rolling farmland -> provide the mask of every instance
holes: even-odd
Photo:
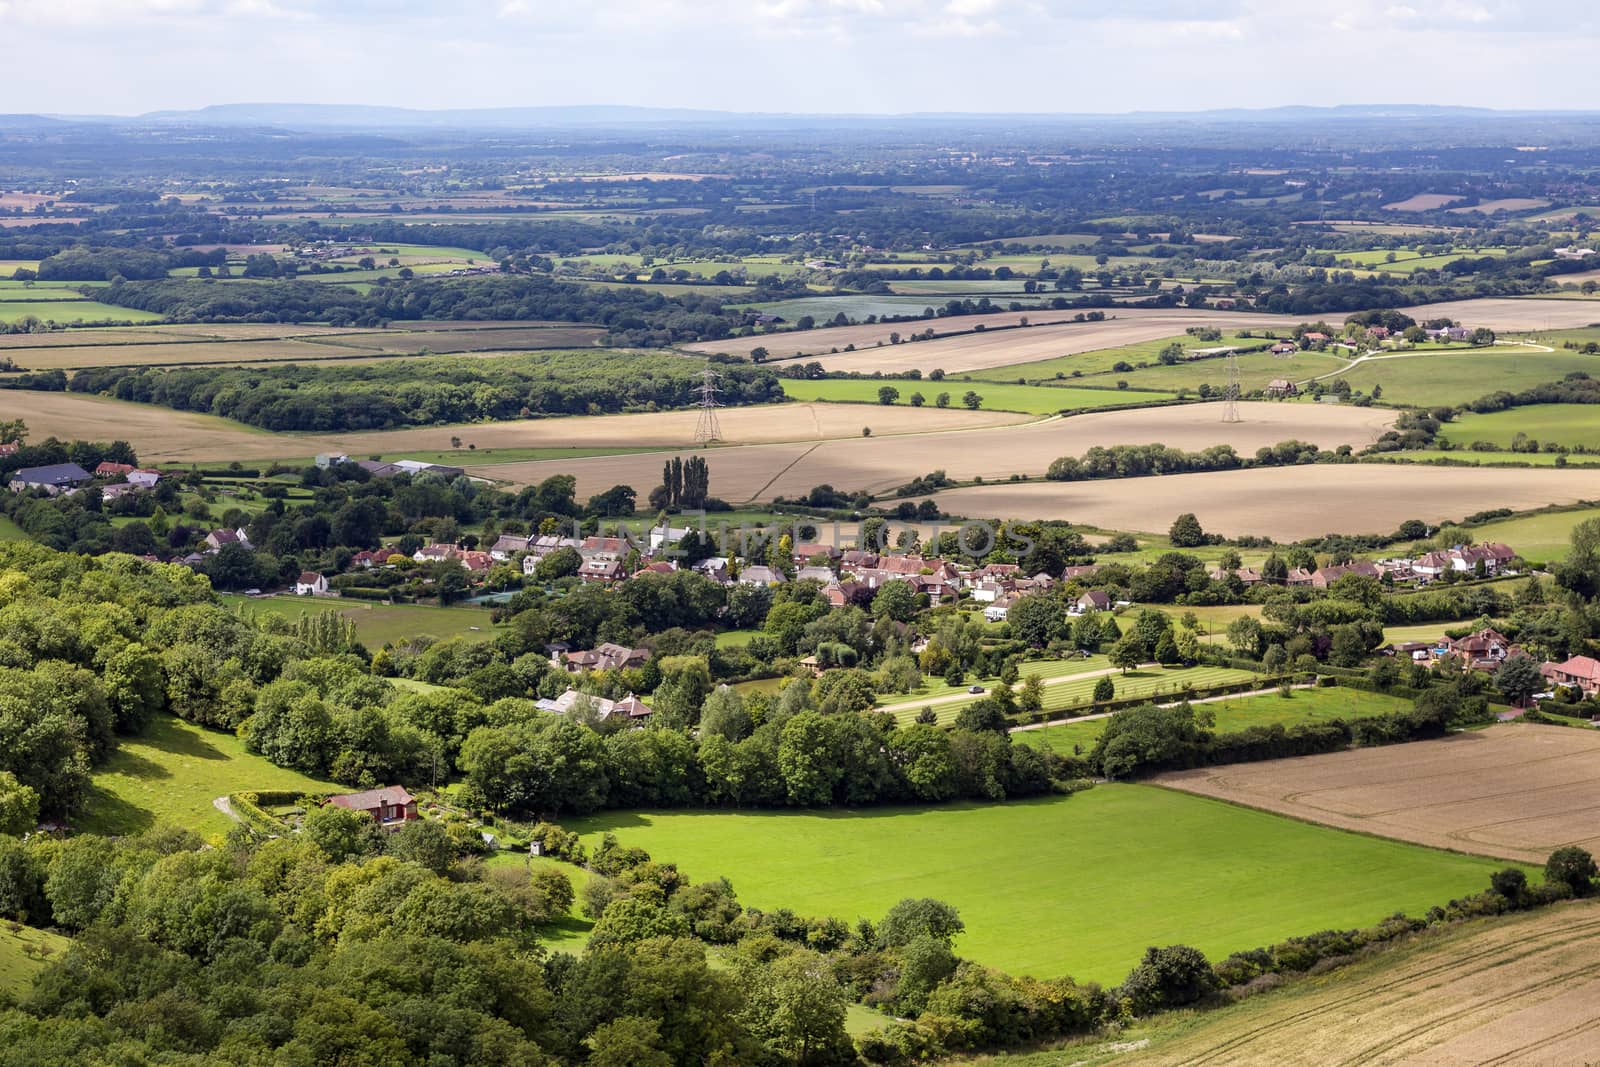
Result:
[[[1163,786],[1261,808],[1330,825],[1423,844],[1532,863],[1541,862],[1557,847],[1572,844],[1600,852],[1600,827],[1593,816],[1600,803],[1600,731],[1517,724],[1505,724],[1436,740],[1383,748],[1367,748],[1295,759],[1168,773],[1155,779]]]

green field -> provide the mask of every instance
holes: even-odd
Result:
[[[1287,359],[1281,359],[1264,352],[1239,355],[1237,361],[1241,391],[1247,393],[1264,389],[1275,379],[1286,379],[1297,382],[1336,371],[1349,361],[1343,357],[1327,353],[1304,352]],[[1126,373],[1114,373],[1107,376],[1127,381],[1131,387],[1172,391],[1187,389],[1193,392],[1205,383],[1220,391],[1226,383],[1228,359],[1217,357],[1184,362],[1168,366],[1156,365]]]
[[[1580,404],[1546,404],[1511,409],[1485,414],[1465,413],[1446,425],[1442,435],[1458,447],[1466,447],[1477,440],[1507,447],[1518,432],[1542,443],[1549,442],[1569,447],[1577,445],[1592,447],[1600,446],[1600,407]],[[1600,361],[1589,357],[1595,364],[1596,371],[1600,371]]]
[[[1409,706],[1410,702],[1400,698],[1340,687],[1319,689],[1296,689],[1288,697],[1275,693],[1213,701],[1196,705],[1196,709],[1211,711],[1216,720],[1213,731],[1217,733],[1235,732],[1254,726],[1347,719],[1386,714]],[[1109,718],[1064,723],[1034,730],[1022,730],[1011,734],[1015,742],[1045,747],[1064,754],[1073,754],[1076,746],[1086,753],[1105,730]],[[1435,627],[1434,635],[1442,629]]]
[[[956,905],[968,927],[955,946],[960,955],[1018,973],[1116,982],[1149,944],[1192,944],[1214,958],[1297,934],[1369,924],[1401,909],[1413,914],[1484,886],[1489,873],[1505,864],[1323,828],[1228,804],[1144,785],[1104,785],[1073,796],[1001,804],[815,812],[609,813],[567,823],[594,842],[607,830],[699,880],[726,875],[746,906],[791,908],[803,915],[880,918],[898,899],[932,895]]]
[[[207,730],[162,713],[141,736],[121,739],[117,751],[94,772],[90,794],[84,812],[72,820],[78,831],[120,835],[138,833],[160,824],[176,825],[209,836],[224,834],[234,824],[212,804],[214,799],[231,793],[256,790],[336,792],[343,788],[275,765],[246,751],[242,740],[231,734]]]
[[[1478,542],[1494,541],[1509,544],[1525,559],[1534,563],[1545,563],[1565,557],[1570,546],[1571,530],[1579,523],[1600,517],[1600,508],[1582,508],[1515,517],[1487,523],[1472,529],[1473,536]]]
[[[961,406],[963,396],[970,389],[982,397],[981,407],[985,409],[1015,411],[1036,414],[1052,414],[1066,410],[1079,410],[1172,401],[1173,397],[1166,393],[1108,388],[1082,388],[1005,384],[990,381],[976,382],[941,382],[899,379],[831,379],[809,380],[785,379],[781,382],[787,396],[800,401],[818,400],[877,404],[879,388],[889,386],[899,390],[898,406],[908,406],[911,393],[920,392],[926,400],[926,407],[931,411],[939,392],[949,393],[951,407]]]
[[[37,973],[52,959],[59,959],[71,944],[69,938],[47,931],[20,925],[13,931],[10,923],[0,925],[0,999],[8,994],[16,995],[25,991]]]
[[[1381,454],[1374,462],[1421,463],[1442,460],[1455,465],[1488,466],[1502,465],[1509,466],[1554,467],[1559,453],[1520,453],[1505,451],[1478,452],[1461,449],[1445,450],[1434,449]],[[1572,455],[1566,457],[1566,467],[1600,466],[1600,455]]]
[[[84,299],[55,299],[51,300],[0,300],[0,323],[15,323],[31,315],[42,321],[66,324],[81,322],[87,323],[109,321],[147,322],[161,320],[163,316],[151,312],[115,306]]]
[[[1185,333],[1161,339],[1030,362],[1004,366],[952,376],[998,381],[1014,381],[1021,377],[1030,382],[1057,380],[1057,376],[1068,377],[1076,371],[1083,375],[1110,373],[1117,363],[1122,362],[1136,368],[1142,363],[1157,364],[1159,353],[1174,341],[1187,349],[1235,346],[1251,348],[1272,343],[1262,337],[1244,337],[1236,333],[1225,333],[1219,341],[1201,341]],[[1216,361],[1200,361],[1197,366],[1216,368],[1219,378],[1224,364]]]
[[[1117,698],[1179,699],[1186,688],[1196,689],[1250,681],[1255,675],[1247,671],[1224,667],[1199,666],[1186,668],[1152,667],[1111,674]],[[1076,677],[1053,684],[1047,681],[1042,690],[1042,710],[1048,712],[1079,708],[1088,710],[1105,661],[1101,656],[1080,662],[1064,661],[1048,677],[1072,676],[1092,672],[1092,676]],[[952,692],[939,680],[934,680],[927,693],[904,697],[884,698],[887,707],[903,725],[912,722],[928,700]],[[953,723],[963,707],[984,697],[973,695],[932,705],[939,724]],[[1023,676],[1041,671],[1029,671],[1024,664]]]
[[[234,594],[223,594],[223,603],[247,616],[272,614],[294,619],[307,612],[338,611],[355,622],[357,639],[374,651],[385,644],[421,635],[442,639],[457,636],[483,641],[491,636],[492,625],[487,609],[463,606],[394,605],[341,599],[286,596],[250,597]]]
[[[1369,394],[1374,385],[1382,385],[1384,403],[1414,404],[1430,406],[1464,404],[1494,391],[1515,391],[1560,380],[1569,372],[1596,368],[1596,359],[1565,351],[1546,353],[1522,347],[1498,347],[1464,351],[1417,349],[1415,353],[1370,360],[1341,375],[1353,389]]]
[[[565,918],[551,926],[538,928],[538,940],[547,950],[579,953],[586,946],[594,923],[581,914],[581,894],[590,877],[589,872],[583,868],[547,857],[532,857],[521,851],[502,850],[487,857],[484,862],[486,867],[522,869],[531,870],[536,867],[547,867],[556,869],[568,875],[578,896]]]

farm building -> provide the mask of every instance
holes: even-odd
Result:
[[[57,495],[71,491],[92,480],[91,475],[76,463],[64,463],[45,466],[20,469],[13,474],[8,486],[12,492],[17,493],[43,488],[49,495]]]
[[[1299,390],[1292,381],[1280,378],[1271,380],[1266,387],[1265,391],[1268,396],[1287,397],[1298,395]]]

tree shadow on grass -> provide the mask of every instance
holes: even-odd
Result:
[[[115,752],[99,771],[117,774],[140,779],[160,779],[173,777],[172,770],[158,762],[128,748],[124,747]]]
[[[138,806],[123,798],[98,787],[91,787],[85,799],[83,814],[72,821],[77,831],[123,836],[140,834],[153,828],[157,821],[153,811]]]
[[[184,727],[179,719],[169,716],[156,718],[139,739],[142,743],[165,752],[197,759],[225,761],[233,757],[208,741],[201,730]]]

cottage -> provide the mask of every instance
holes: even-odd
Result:
[[[1090,611],[1104,611],[1113,608],[1113,602],[1108,594],[1100,590],[1088,590],[1075,600],[1069,609],[1068,614],[1075,616],[1082,615]]]
[[[1231,577],[1237,578],[1243,586],[1251,586],[1262,582],[1262,576],[1257,569],[1242,566],[1231,570],[1226,570],[1220,567],[1212,567],[1207,571],[1208,577],[1215,581],[1225,581]]]
[[[368,814],[386,831],[396,831],[408,822],[417,820],[419,816],[416,800],[402,786],[392,786],[355,793],[331,796],[326,799],[325,804]]]
[[[463,568],[476,575],[483,575],[493,568],[495,560],[490,552],[470,550],[461,552],[458,558]]]
[[[364,550],[355,554],[352,558],[352,565],[365,569],[370,569],[381,562],[379,553]]]
[[[1007,596],[990,604],[984,608],[984,616],[986,621],[992,623],[1003,622],[1007,620],[1010,606],[1015,603],[1018,598],[1014,596]]]
[[[703,575],[710,580],[724,585],[730,583],[728,561],[720,557],[710,557],[693,565],[693,570]]]
[[[626,568],[621,560],[612,558],[597,558],[583,561],[577,572],[577,576],[581,581],[610,583],[623,580],[627,575]]]
[[[1299,351],[1298,347],[1292,343],[1285,342],[1281,342],[1271,346],[1270,353],[1275,356],[1291,356]]]
[[[834,580],[834,574],[830,567],[822,566],[805,566],[800,568],[796,575],[796,581],[811,580],[826,584]]]
[[[656,553],[663,549],[677,544],[685,538],[691,530],[687,527],[679,528],[663,524],[653,527],[649,532],[649,552]]]
[[[1353,574],[1378,580],[1382,573],[1376,565],[1367,560],[1359,560],[1350,564],[1342,565],[1331,565],[1320,569],[1312,575],[1311,584],[1313,588],[1326,589],[1340,578],[1348,574]]]
[[[40,489],[52,496],[70,492],[92,480],[91,475],[76,463],[63,463],[44,466],[18,469],[13,475],[7,487],[14,493]]]
[[[865,587],[856,581],[835,582],[825,585],[821,592],[824,599],[832,607],[839,608],[855,602],[858,597],[864,594]]]
[[[1511,655],[1519,651],[1506,637],[1492,628],[1484,628],[1464,637],[1448,641],[1443,648],[1444,654],[1456,656],[1463,660],[1470,669],[1494,670]]]
[[[420,563],[431,562],[440,562],[458,558],[462,550],[454,544],[432,543],[418,548],[412,555],[413,560]]]
[[[788,578],[781,572],[764,565],[755,565],[744,568],[739,574],[737,580],[740,584],[773,586],[786,583]]]
[[[980,582],[970,587],[969,591],[972,599],[980,603],[995,603],[1008,591],[1007,585],[999,581],[988,580]]]
[[[311,595],[326,595],[329,589],[327,577],[317,572],[305,571],[300,574],[296,582],[294,589],[295,594],[300,596]]]
[[[591,536],[583,539],[576,547],[579,553],[585,560],[617,560],[626,556],[632,547],[627,538],[618,537]]]
[[[1276,397],[1290,397],[1298,395],[1298,388],[1291,380],[1279,378],[1271,380],[1266,387],[1266,395]]]
[[[125,474],[126,482],[140,489],[153,489],[159,482],[162,475],[159,471],[151,469],[135,469]]]
[[[1586,699],[1600,694],[1600,661],[1587,656],[1573,656],[1559,664],[1547,662],[1540,666],[1541,674],[1550,685],[1568,687],[1578,689]]]
[[[133,465],[108,461],[97,464],[94,473],[95,478],[123,478],[135,469]]]
[[[1286,575],[1285,584],[1290,587],[1308,587],[1314,584],[1314,572],[1303,568],[1294,568],[1289,570]]]
[[[237,544],[249,551],[254,548],[242,528],[230,529],[217,529],[210,532],[204,539],[208,552],[218,552],[225,546]]]
[[[676,561],[666,560],[657,560],[646,565],[635,571],[632,577],[636,578],[646,574],[670,575],[678,569]]]
[[[643,666],[650,654],[647,648],[631,648],[612,643],[602,643],[594,649],[585,651],[563,651],[551,662],[569,673],[578,673],[585,670],[592,671],[611,670]]]
[[[797,565],[808,563],[819,558],[824,558],[831,563],[841,561],[843,554],[837,546],[818,543],[801,542],[794,546],[793,555],[794,561]]]
[[[1067,565],[1062,572],[1061,581],[1067,581],[1091,577],[1099,568],[1099,564],[1086,564],[1082,565]]]
[[[526,551],[530,548],[533,540],[531,536],[516,534],[501,534],[488,550],[492,558],[498,561],[504,561],[510,559],[514,553]]]

